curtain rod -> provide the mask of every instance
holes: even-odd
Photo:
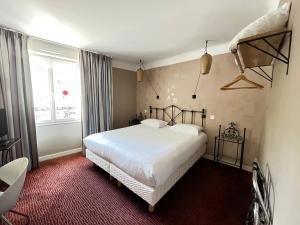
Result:
[[[112,58],[112,56],[93,50],[89,49],[80,48],[65,44],[56,42],[54,41],[44,39],[39,37],[33,36],[15,29],[2,25],[0,25],[0,29],[1,29],[17,33],[28,36],[30,38],[38,40],[47,42],[58,45],[65,47],[71,48],[77,50],[82,50],[90,52],[101,55],[106,56]]]
[[[1,29],[13,32],[25,35],[29,36],[27,34],[18,30],[8,27],[4,25],[0,25],[0,29]]]

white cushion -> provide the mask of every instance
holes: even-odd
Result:
[[[237,49],[237,45],[240,39],[247,38],[256,35],[274,31],[284,29],[285,26],[289,18],[289,15],[291,4],[290,2],[287,2],[277,9],[266,14],[250,24],[241,30],[233,39],[230,43],[229,46],[229,50],[232,51],[236,51]]]
[[[140,122],[143,123],[141,124],[148,126],[156,128],[161,128],[167,125],[169,123],[167,122],[162,120],[156,119],[146,119]]]
[[[191,124],[176,124],[169,129],[172,129],[173,131],[180,132],[181,132],[193,135],[198,135],[203,131],[203,127],[197,125]]]

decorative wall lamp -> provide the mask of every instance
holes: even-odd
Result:
[[[146,70],[142,61],[141,59],[140,61],[140,67],[141,68],[137,69],[137,80],[138,82],[142,82],[143,80],[144,74],[145,74],[148,81],[152,89],[156,95],[156,99],[159,99],[159,96],[150,79],[150,74],[149,70]]]

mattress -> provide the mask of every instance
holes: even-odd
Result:
[[[164,184],[171,174],[175,171],[197,151],[202,151],[203,155],[205,152],[205,144],[207,141],[207,135],[203,132],[196,136],[172,130],[168,127],[162,128],[152,128],[141,124],[139,125],[113,130],[105,132],[94,134],[84,138],[84,143],[87,148],[104,159],[112,163],[132,177],[146,185],[156,187]]]

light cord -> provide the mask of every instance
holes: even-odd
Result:
[[[149,77],[149,73],[148,70],[146,70],[144,65],[142,61],[143,60],[140,60],[140,64],[141,68],[145,71],[146,77],[149,82],[151,87],[155,93],[157,97],[158,96],[159,96],[151,81]]]
[[[196,86],[194,93],[194,95],[195,95],[197,91],[200,78],[200,71],[199,73]]]
[[[205,45],[205,53],[207,53],[208,40],[206,40]]]

